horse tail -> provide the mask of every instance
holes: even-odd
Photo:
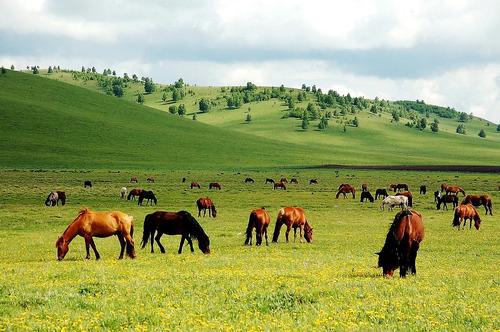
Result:
[[[280,232],[281,227],[283,223],[282,221],[282,217],[284,213],[285,213],[284,208],[281,208],[278,213],[278,216],[276,222],[275,228],[274,230],[272,242],[277,242]]]
[[[255,224],[256,215],[255,212],[251,211],[253,212],[250,214],[248,223],[246,231],[246,236],[245,245],[248,245],[252,237],[252,231]]]
[[[152,218],[152,214],[148,214],[145,218],[144,225],[143,235],[141,243],[141,248],[143,249],[146,245],[150,237],[152,238],[154,235],[154,227]]]

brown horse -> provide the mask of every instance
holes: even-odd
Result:
[[[297,235],[297,228],[301,229],[300,230],[300,242],[303,242],[302,238],[304,233],[304,237],[307,242],[312,242],[313,238],[313,229],[307,220],[303,208],[286,207],[279,210],[274,231],[273,238],[272,242],[277,242],[280,232],[282,225],[285,224],[287,228],[285,235],[287,243],[289,240],[289,233],[292,227],[294,230],[294,243]]]
[[[395,271],[399,266],[400,272],[400,277],[405,277],[408,272],[416,275],[416,266],[415,262],[420,243],[423,239],[425,235],[422,215],[417,211],[409,209],[398,212],[387,234],[385,243],[382,249],[378,254],[378,267],[382,267],[384,277],[392,277]]]
[[[105,212],[94,212],[86,208],[81,210],[75,219],[66,229],[56,242],[57,254],[58,260],[62,260],[68,251],[70,242],[78,235],[84,237],[86,246],[86,259],[90,259],[90,253],[89,246],[91,246],[95,254],[97,261],[100,257],[93,240],[93,236],[102,238],[116,235],[120,241],[121,249],[119,259],[123,258],[124,251],[126,246],[127,255],[131,258],[136,258],[134,246],[133,235],[134,226],[133,223],[133,217],[124,213],[119,211]]]
[[[401,192],[396,194],[396,196],[406,196],[408,199],[408,206],[410,207],[414,206],[412,204],[412,199],[413,197],[411,192],[407,191],[405,192]]]
[[[490,196],[488,195],[467,195],[464,199],[462,203],[462,204],[466,204],[471,203],[474,207],[484,206],[486,211],[485,213],[487,216],[488,212],[492,215],[492,200]]]
[[[454,218],[452,223],[453,227],[458,227],[459,231],[461,222],[463,220],[463,229],[465,229],[467,219],[471,220],[470,221],[470,230],[472,226],[472,219],[474,219],[476,229],[479,230],[481,220],[477,211],[472,204],[462,204],[455,208]]]
[[[265,235],[266,245],[270,245],[268,243],[267,229],[269,225],[270,221],[270,217],[268,213],[264,208],[256,209],[251,212],[249,218],[248,225],[246,231],[246,236],[245,245],[252,245],[252,232],[255,227],[256,234],[256,245],[260,246],[262,242],[262,236]]]
[[[368,191],[368,185],[365,183],[363,183],[361,187],[361,191],[364,192],[364,191]]]
[[[427,188],[426,185],[421,185],[419,188],[419,194],[424,195],[426,195]]]
[[[288,183],[288,179],[287,181],[286,177],[282,177],[280,180],[280,182],[284,183]]]
[[[445,190],[446,190],[446,194],[448,194],[452,193],[456,195],[459,191],[460,192],[465,196],[465,192],[464,189],[458,186],[447,186]]]
[[[274,190],[279,189],[287,190],[286,189],[286,187],[284,183],[282,182],[276,182],[278,183],[274,183]]]
[[[148,177],[147,180],[148,183],[154,183],[155,181],[154,177]]]
[[[248,177],[247,177],[244,182],[247,183],[254,183],[255,182],[252,178]]]
[[[221,188],[220,184],[216,182],[213,182],[209,184],[209,189],[216,189],[221,190]]]
[[[399,192],[401,190],[409,191],[409,188],[407,184],[401,183],[397,183],[399,184],[392,184],[388,187],[391,189],[395,192]]]
[[[61,201],[61,203],[64,207],[66,200],[66,195],[64,191],[56,191],[49,193],[49,194],[45,202],[45,205],[48,206],[55,206],[59,204],[59,201]]]
[[[318,183],[317,179],[310,179],[309,183],[310,185],[314,184],[318,184]]]
[[[215,218],[217,214],[216,208],[211,199],[207,197],[203,198],[199,198],[196,203],[199,211],[198,216],[199,217],[201,216],[201,212],[203,209],[203,218],[204,216],[205,218],[207,209],[208,209],[209,213],[209,218],[210,216],[214,218]]]
[[[455,195],[444,195],[438,198],[437,199],[437,204],[436,206],[437,210],[440,210],[441,204],[443,204],[443,211],[444,209],[448,210],[447,205],[447,203],[452,203],[454,208],[458,206],[458,197]]]
[[[199,184],[196,182],[191,182],[190,188],[192,189],[196,187],[196,188],[200,189],[201,188]]]
[[[138,180],[136,176],[132,177],[131,176],[130,183],[134,182],[137,183],[138,183]]]
[[[298,184],[298,180],[296,178],[292,178],[290,181],[290,183]]]
[[[129,193],[127,197],[127,200],[134,200],[135,198],[135,196],[140,196],[140,195],[143,190],[144,189],[134,188],[136,189],[132,189]]]
[[[142,242],[142,249],[146,246],[149,239],[151,243],[151,253],[153,253],[154,240],[156,240],[161,252],[165,254],[165,250],[160,241],[162,234],[173,235],[182,235],[178,251],[181,255],[185,239],[190,246],[191,252],[194,252],[193,244],[191,239],[194,238],[198,240],[199,249],[205,254],[209,254],[210,252],[209,244],[210,244],[209,238],[201,226],[189,212],[185,211],[175,212],[157,211],[153,213],[145,216],[144,227]]]
[[[352,193],[353,200],[355,197],[355,188],[352,186],[348,184],[343,184],[339,186],[339,189],[336,195],[337,200],[342,193],[345,199],[346,197],[346,193]]]
[[[274,180],[270,178],[266,178],[265,184],[271,183],[273,184],[276,182]]]

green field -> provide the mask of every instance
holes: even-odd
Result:
[[[384,279],[376,266],[377,256],[395,212],[379,211],[379,202],[361,204],[358,200],[333,198],[338,183],[349,182],[357,186],[366,181],[372,191],[391,182],[407,181],[414,193],[423,182],[431,189],[437,188],[442,181],[461,184],[468,193],[490,192],[495,203],[500,200],[500,192],[496,191],[499,175],[411,172],[353,171],[341,170],[337,178],[332,170],[275,170],[262,172],[230,172],[198,171],[141,172],[3,171],[0,175],[0,186],[3,199],[0,211],[0,299],[0,330],[94,330],[98,329],[171,330],[276,330],[297,329],[456,330],[494,330],[500,328],[498,305],[499,291],[498,244],[499,228],[494,204],[494,217],[484,216],[480,230],[457,231],[451,227],[451,211],[435,211],[431,192],[424,196],[415,193],[415,208],[424,215],[426,234],[417,258],[417,277]],[[197,249],[192,255],[186,246],[183,255],[176,254],[180,237],[162,237],[167,254],[138,249],[138,259],[118,261],[119,245],[116,238],[97,239],[96,244],[103,259],[86,261],[83,238],[78,237],[71,243],[69,253],[61,263],[56,261],[55,241],[84,205],[96,210],[118,209],[135,216],[135,242],[140,241],[144,216],[154,210],[187,210],[195,214],[195,199],[209,194],[219,211],[216,219],[198,218],[211,240],[211,255],[204,255]],[[288,205],[303,206],[314,229],[314,240],[312,244],[284,243],[283,231],[279,243],[260,247],[243,247],[244,233],[251,208],[265,206],[271,214],[271,233],[278,208]],[[119,200],[119,190],[134,174],[141,180],[137,186],[155,190],[159,199],[157,207],[139,207],[133,202]],[[282,175],[298,177],[299,185],[289,185],[289,191],[274,191],[263,182],[266,177],[278,178]],[[47,192],[63,188],[69,196],[66,206],[50,208],[43,205]],[[202,183],[202,190],[191,190],[179,180],[183,177]],[[206,185],[211,181],[220,181],[223,190],[209,192]],[[319,178],[319,186],[309,186],[306,182],[311,177]],[[85,178],[93,181],[93,189],[82,188]],[[146,176],[156,176],[156,184],[145,184]],[[252,176],[257,183],[244,185],[243,178]]]

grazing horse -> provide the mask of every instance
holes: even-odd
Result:
[[[292,178],[290,181],[290,183],[298,184],[298,180],[296,178]]]
[[[464,199],[462,203],[462,204],[466,204],[470,203],[474,206],[477,207],[481,206],[481,205],[485,207],[485,213],[487,216],[488,212],[492,215],[492,200],[490,196],[488,195],[467,195]]]
[[[142,249],[146,246],[149,239],[151,244],[151,253],[155,252],[154,251],[153,247],[155,239],[159,247],[161,252],[165,254],[165,250],[160,241],[162,234],[173,235],[182,235],[178,251],[181,255],[183,246],[185,240],[187,240],[190,247],[191,252],[194,252],[193,244],[191,239],[194,238],[198,240],[199,249],[205,254],[210,254],[209,244],[210,244],[209,238],[201,226],[189,212],[185,211],[175,212],[157,211],[153,213],[145,216],[144,227],[142,242]]]
[[[120,190],[120,195],[121,199],[124,199],[127,194],[127,189],[126,187],[122,187]]]
[[[279,189],[287,190],[286,189],[286,187],[284,183],[282,182],[276,182],[278,183],[274,183],[274,190]]]
[[[437,202],[435,203],[439,202],[440,196],[441,198],[441,192],[438,190],[439,191],[435,191],[434,194],[434,202]]]
[[[85,180],[84,183],[84,188],[90,187],[91,189],[92,187],[92,182],[89,180]]]
[[[449,186],[445,183],[442,183],[440,187],[441,188],[441,192],[445,192],[447,187]]]
[[[344,198],[346,198],[346,193],[352,193],[352,196],[354,200],[355,198],[355,188],[352,186],[348,184],[344,184],[340,185],[337,193],[336,196],[337,200],[339,198],[340,194],[343,194]]]
[[[401,192],[396,194],[395,196],[406,196],[408,199],[408,205],[409,207],[413,207],[412,200],[413,202],[413,197],[411,192],[407,191],[405,192]]]
[[[368,200],[372,203],[374,202],[374,198],[370,192],[368,191],[363,191],[361,194],[361,201],[359,202],[365,202],[363,201]]]
[[[313,229],[307,220],[303,209],[294,207],[286,207],[279,210],[274,231],[272,242],[277,243],[281,228],[284,223],[287,227],[285,235],[287,244],[289,240],[289,233],[292,227],[294,230],[294,243],[297,235],[297,228],[301,229],[300,230],[300,242],[303,242],[302,238],[304,233],[304,237],[307,242],[312,242],[313,234]]]
[[[140,194],[143,190],[144,189],[134,188],[136,189],[132,189],[129,193],[127,197],[127,200],[135,200],[135,196],[139,196]]]
[[[79,213],[72,223],[66,229],[62,235],[58,239],[56,243],[58,260],[62,260],[68,251],[70,242],[78,235],[84,237],[86,246],[86,259],[90,259],[90,255],[89,246],[91,246],[95,254],[97,261],[100,257],[93,240],[93,236],[102,238],[114,235],[118,237],[121,247],[119,259],[123,258],[124,251],[126,246],[127,255],[131,258],[136,258],[134,246],[133,235],[134,226],[133,223],[133,217],[124,213],[119,211],[103,212],[94,212],[84,207]]]
[[[148,203],[152,206],[154,201],[155,206],[156,204],[157,206],[157,199],[153,191],[150,191],[142,190],[140,194],[139,193],[138,205],[142,206],[143,200],[146,199],[146,205],[147,207]]]
[[[386,189],[377,189],[376,192],[375,199],[378,200],[379,196],[382,196],[384,198],[388,196],[389,196]]]
[[[463,229],[465,229],[467,219],[471,220],[470,221],[470,230],[472,226],[472,219],[474,219],[475,225],[474,225],[477,230],[480,228],[481,220],[477,211],[472,204],[461,204],[455,208],[454,214],[454,218],[452,222],[453,227],[458,227],[458,230],[460,230],[461,221],[463,221]]]
[[[217,214],[216,208],[213,202],[210,198],[206,197],[204,198],[199,198],[196,202],[198,209],[198,217],[202,216],[201,215],[201,211],[203,210],[203,218],[204,216],[205,218],[207,209],[208,209],[209,213],[209,218],[210,216],[214,218],[215,218]]]
[[[288,183],[288,179],[287,181],[286,177],[282,177],[280,180],[280,182],[284,183]]]
[[[448,194],[452,193],[456,195],[460,192],[465,196],[466,195],[464,189],[458,186],[447,186],[446,189],[446,194]]]
[[[254,183],[255,182],[252,178],[248,177],[245,179],[245,183]]]
[[[409,191],[409,188],[407,184],[401,183],[397,183],[399,184],[392,184],[388,187],[391,189],[393,189],[394,192],[399,192],[401,190]]]
[[[134,183],[138,183],[138,180],[136,176],[132,177],[131,176],[130,183],[136,182]]]
[[[64,191],[52,191],[54,192],[50,192],[45,202],[45,205],[48,206],[55,206],[59,204],[59,201],[61,201],[62,206],[64,206],[66,201],[66,195]]]
[[[309,183],[310,185],[314,184],[318,184],[318,183],[317,179],[310,179]]]
[[[368,191],[368,185],[365,183],[363,183],[361,187],[361,191],[364,192],[364,191]]]
[[[438,198],[437,204],[436,206],[437,210],[440,210],[441,204],[443,204],[443,211],[444,209],[448,210],[447,205],[447,203],[451,203],[453,204],[453,208],[456,208],[458,205],[458,197],[455,195],[443,195]]]
[[[384,277],[392,277],[396,269],[400,268],[400,277],[406,277],[408,271],[416,275],[416,266],[415,262],[420,243],[424,238],[425,233],[422,214],[414,210],[405,210],[397,213],[388,231],[384,245],[382,249],[378,254],[378,267],[382,267]]]
[[[274,180],[270,178],[266,178],[265,183],[266,184],[270,183],[274,184],[276,182]]]
[[[186,179],[184,176],[181,181],[183,183],[187,182],[186,181]]]
[[[154,183],[155,181],[154,177],[148,177],[147,180],[148,183]]]
[[[383,210],[385,209],[385,205],[388,205],[391,211],[392,211],[393,207],[395,206],[399,206],[403,209],[408,207],[408,197],[404,196],[394,196],[390,195],[383,199],[380,209]]]
[[[419,194],[426,195],[427,188],[426,185],[421,185],[419,189]]]
[[[200,189],[201,188],[199,184],[196,182],[191,182],[190,188],[192,189],[196,187],[196,188]]]
[[[252,232],[255,227],[256,234],[256,245],[259,246],[262,244],[262,236],[265,235],[266,245],[269,245],[268,240],[267,231],[270,221],[270,217],[268,213],[264,208],[256,209],[251,212],[249,218],[248,225],[246,231],[246,236],[245,245],[252,245]]]
[[[209,189],[216,189],[221,190],[221,188],[220,184],[216,182],[213,182],[209,184]]]

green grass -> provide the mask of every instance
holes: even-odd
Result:
[[[107,171],[0,171],[0,194],[3,198],[0,215],[0,330],[197,330],[354,330],[498,330],[500,326],[498,307],[499,289],[499,229],[495,207],[500,198],[500,192],[495,191],[499,181],[498,175],[451,173],[341,170],[338,177],[326,170],[287,170],[277,169],[260,172],[170,171],[139,171],[118,173]],[[162,239],[167,251],[166,255],[138,249],[138,259],[117,261],[119,245],[117,238],[95,239],[102,259],[85,261],[84,239],[78,237],[71,243],[69,252],[64,261],[56,262],[54,242],[83,206],[98,210],[121,210],[135,217],[135,242],[140,240],[144,216],[154,210],[187,210],[195,214],[195,199],[206,195],[213,199],[219,211],[217,219],[197,218],[210,237],[212,254],[205,256],[197,249],[193,255],[186,248],[182,256],[176,253],[180,238],[166,236]],[[384,279],[376,265],[376,253],[382,247],[389,224],[396,212],[378,211],[379,202],[362,204],[356,199],[335,199],[333,189],[345,181],[358,187],[366,181],[372,191],[392,182],[408,182],[415,195],[415,208],[424,215],[426,234],[417,258],[418,276],[404,279]],[[271,215],[270,233],[274,227],[277,210],[286,205],[303,206],[314,229],[314,240],[312,244],[284,243],[283,231],[278,244],[260,247],[243,247],[245,229],[251,209],[265,205]],[[480,230],[457,231],[451,228],[451,211],[435,211],[431,192],[442,182],[461,184],[468,193],[490,193],[493,197],[495,217],[483,216],[484,210],[479,208],[483,221]],[[119,189],[134,175],[140,177],[138,186],[154,190],[159,198],[158,207],[137,207],[135,203],[119,200]],[[289,191],[274,191],[263,182],[266,177],[276,178],[282,176],[299,178],[299,185],[289,185]],[[47,193],[56,189],[66,190],[68,198],[67,206],[50,208],[42,205]],[[179,180],[183,177],[202,183],[202,190],[191,190]],[[222,191],[208,191],[207,183],[215,180],[222,184]],[[418,185],[426,183],[430,191],[425,197],[416,193]],[[305,183],[312,177],[318,178],[320,185],[310,186]],[[93,180],[93,189],[82,188],[85,179]],[[245,185],[243,181],[247,176],[254,177],[256,183]],[[156,184],[145,184],[146,176],[155,176]]]

